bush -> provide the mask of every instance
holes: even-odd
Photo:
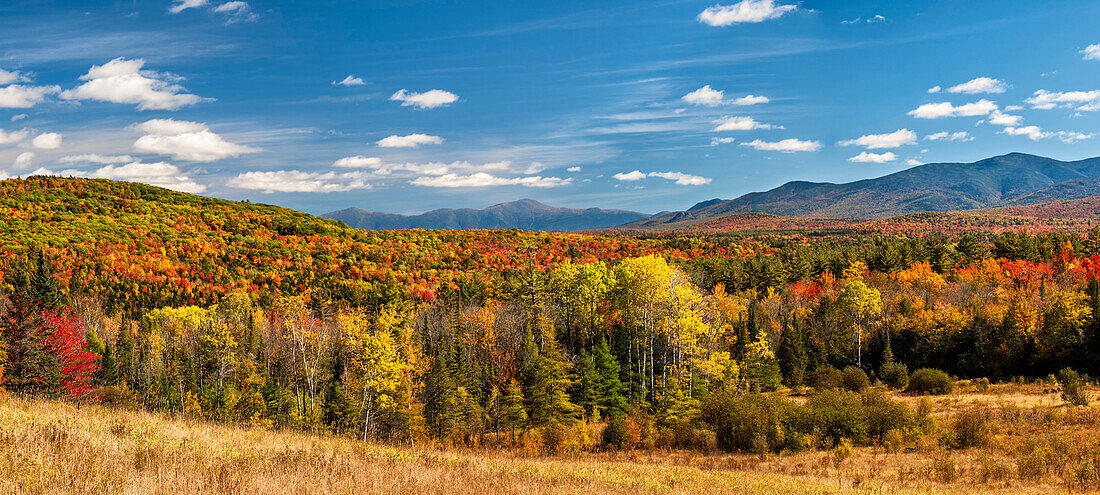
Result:
[[[813,383],[814,388],[820,391],[834,389],[843,387],[843,383],[844,377],[842,373],[834,367],[827,365],[816,370]]]
[[[730,392],[722,392],[711,395],[704,403],[701,410],[701,419],[713,427],[718,446],[729,451],[750,452],[762,454],[768,451],[778,452],[783,446],[785,439],[781,418],[789,415],[789,410],[799,407],[792,403],[778,398],[756,394],[743,396],[738,396]]]
[[[629,439],[627,421],[624,415],[615,415],[610,418],[603,432],[603,445],[619,449],[623,448],[627,443]]]
[[[957,415],[952,424],[953,440],[951,447],[961,449],[986,446],[991,438],[993,429],[991,415],[987,409],[979,409],[964,412]]]
[[[950,377],[942,371],[929,368],[922,368],[915,371],[909,379],[908,387],[906,389],[908,393],[942,395],[950,393],[953,389],[954,385]]]
[[[853,392],[836,390],[829,390],[817,394],[808,401],[807,405],[813,413],[813,418],[816,429],[826,438],[830,440],[832,445],[836,445],[843,439],[849,439],[856,443],[864,443],[867,437],[867,419],[861,396]]]
[[[855,366],[850,366],[845,368],[842,375],[842,387],[847,390],[855,392],[861,392],[869,386],[870,384],[869,378],[863,370]]]
[[[913,423],[913,417],[908,407],[904,403],[890,399],[887,395],[878,390],[868,390],[861,396],[867,424],[866,431],[869,439],[877,443],[894,443],[893,441],[885,442],[888,433],[892,431],[898,433],[904,430]]]
[[[985,393],[989,391],[990,387],[990,380],[984,377],[977,379],[973,380],[974,385],[976,390],[980,393]]]
[[[909,378],[908,369],[905,364],[894,362],[883,365],[881,370],[882,382],[892,389],[898,390],[905,389],[909,382]]]
[[[1073,370],[1069,368],[1064,368],[1057,374],[1057,380],[1062,387],[1061,397],[1066,404],[1078,406],[1088,406],[1088,400],[1082,388],[1083,382],[1078,374]]]

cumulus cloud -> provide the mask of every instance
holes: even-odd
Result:
[[[960,84],[958,84],[946,90],[950,93],[963,93],[968,94],[991,93],[997,94],[1006,92],[1008,86],[1003,80],[987,77],[979,77]]]
[[[651,177],[656,177],[668,180],[673,181],[678,185],[693,186],[705,185],[711,182],[710,178],[686,174],[679,172],[652,172],[647,175]]]
[[[1087,46],[1084,50],[1081,51],[1084,60],[1100,60],[1100,44],[1095,44]]]
[[[638,170],[634,170],[634,171],[626,173],[617,173],[612,176],[615,179],[621,181],[628,181],[630,182],[642,180],[646,177],[646,174]]]
[[[739,116],[735,116],[726,118],[718,122],[719,124],[714,130],[715,132],[730,131],[743,131],[761,129],[772,129],[774,125],[758,123],[753,117]]]
[[[107,165],[91,173],[90,177],[97,178],[137,182],[183,192],[197,194],[206,191],[206,186],[197,183],[185,174],[175,165],[165,162],[144,163],[140,162],[134,162],[120,166],[112,165]]]
[[[963,131],[951,133],[944,131],[925,136],[924,140],[937,141],[970,141],[974,139],[967,132]]]
[[[411,182],[413,185],[429,187],[452,188],[516,185],[539,188],[549,188],[567,185],[573,182],[571,178],[532,176],[507,178],[496,176],[482,172],[466,175],[448,174],[426,177],[419,177]]]
[[[998,109],[997,103],[983,99],[976,102],[970,103],[959,106],[954,106],[951,102],[931,103],[922,105],[907,113],[915,118],[926,119],[935,119],[949,117],[976,116],[987,115]]]
[[[82,154],[80,155],[71,155],[60,158],[58,162],[65,163],[87,163],[108,164],[129,163],[139,161],[129,155],[110,155],[88,154]]]
[[[742,23],[757,23],[772,19],[776,19],[799,8],[795,5],[776,5],[774,0],[743,0],[735,4],[729,5],[717,5],[707,8],[697,16],[698,21],[710,26],[721,27]]]
[[[49,150],[60,148],[62,144],[62,136],[58,133],[47,132],[40,134],[33,139],[30,145],[36,149]]]
[[[768,103],[771,101],[767,96],[762,96],[749,94],[743,97],[738,98],[733,101],[733,104],[738,105],[745,106]]]
[[[841,141],[837,144],[841,146],[849,146],[853,145],[862,146],[868,149],[896,148],[904,145],[915,144],[917,141],[917,134],[913,131],[906,129],[901,129],[891,133],[866,135],[856,139]]]
[[[23,152],[17,156],[13,163],[14,168],[19,169],[23,169],[28,168],[33,165],[36,157],[36,154],[33,152]]]
[[[1032,97],[1025,100],[1033,109],[1049,110],[1057,107],[1070,108],[1074,108],[1079,111],[1095,111],[1100,110],[1100,90],[1086,91],[1053,92],[1041,89],[1035,92]]]
[[[406,136],[392,135],[376,142],[377,146],[385,148],[415,148],[421,145],[436,144],[440,144],[445,141],[442,137],[423,134],[411,134]]]
[[[731,137],[724,137],[720,138],[716,137],[712,137],[710,144],[712,146],[717,146],[721,144],[728,144],[732,143],[736,140]]]
[[[422,93],[409,92],[403,88],[388,98],[392,101],[398,101],[402,102],[402,106],[415,106],[421,109],[431,109],[452,104],[460,98],[455,94],[445,90],[435,89]]]
[[[817,141],[806,141],[793,138],[791,138],[775,142],[768,142],[757,139],[751,142],[741,143],[741,146],[747,146],[758,150],[767,151],[778,151],[786,153],[813,151],[818,151],[822,149],[822,144]]]
[[[1041,128],[1037,126],[1031,125],[1032,126],[1018,127],[1006,127],[1003,132],[1004,134],[1019,136],[1025,136],[1032,140],[1038,140],[1051,136],[1047,133],[1043,132]]]
[[[388,163],[378,157],[351,156],[339,159],[332,165],[337,168],[350,168],[367,169],[372,173],[378,175],[388,175],[398,172],[403,172],[421,175],[444,175],[450,173],[492,172],[512,172],[512,165],[510,161],[492,162],[477,164],[466,161],[456,161],[449,163],[436,162],[422,163]],[[532,173],[543,168],[542,164],[534,162],[523,173]]]
[[[203,123],[166,119],[155,119],[136,125],[137,129],[146,133],[135,141],[132,147],[136,152],[169,155],[178,160],[205,162],[261,151],[262,149],[230,143],[217,134],[211,131]]]
[[[333,167],[344,168],[358,168],[381,169],[384,165],[383,159],[376,157],[372,157],[354,156],[342,158],[333,163]]]
[[[187,9],[201,7],[207,5],[208,0],[175,0],[174,4],[169,8],[169,12],[173,14],[177,14]]]
[[[706,85],[698,89],[688,93],[681,98],[686,103],[695,105],[714,106],[722,104],[724,96],[724,91],[712,89],[710,85]]]
[[[928,88],[927,92],[931,94],[935,94],[940,92],[942,91],[942,87],[938,85]]]
[[[363,79],[359,78],[354,75],[349,75],[341,81],[333,81],[332,84],[335,85],[340,85],[348,87],[353,86],[360,86],[366,84]]]
[[[366,175],[362,172],[304,172],[296,170],[289,171],[249,172],[242,173],[228,181],[227,185],[238,189],[255,190],[268,194],[279,192],[343,192],[360,189],[368,189],[372,186],[366,182]]]
[[[25,75],[18,71],[9,71],[0,69],[0,85],[6,85],[16,83],[30,82],[30,79]]]
[[[989,116],[988,122],[993,125],[1010,126],[1018,126],[1022,120],[1021,116],[1007,114],[998,110],[991,113]]]
[[[915,159],[908,159],[906,163],[911,166],[917,166],[925,164],[919,160]]]
[[[1,129],[0,130],[0,145],[17,143],[23,141],[27,137],[28,133],[26,130],[15,131],[11,132],[7,132]]]
[[[579,172],[581,171],[581,167],[579,166],[574,166],[566,168],[567,172],[573,172],[571,173]]]
[[[64,91],[61,95],[64,99],[81,100],[92,100],[123,104],[136,104],[139,110],[175,110],[183,106],[190,105],[209,100],[193,94],[184,93],[184,88],[172,82],[181,79],[175,76],[142,69],[145,63],[144,59],[131,59],[117,58],[101,66],[93,66],[85,75],[80,77],[85,83],[73,89]]]
[[[56,86],[32,86],[16,84],[0,87],[0,108],[31,108],[36,104],[44,101],[47,95],[55,94],[60,92],[60,87]]]
[[[866,151],[847,159],[852,162],[865,163],[885,163],[895,161],[897,158],[896,154],[892,152],[887,152],[879,154],[875,153],[870,153]]]

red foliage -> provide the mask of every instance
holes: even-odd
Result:
[[[98,356],[86,348],[84,323],[68,308],[57,311],[47,311],[43,313],[46,336],[47,351],[58,359],[60,370],[61,385],[65,390],[69,398],[75,399],[82,398],[93,388],[92,381],[93,375],[99,370]]]

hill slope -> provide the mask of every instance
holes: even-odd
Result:
[[[965,210],[1021,203],[1016,201],[1038,202],[1100,195],[1100,158],[1068,162],[1019,153],[1014,153],[970,163],[938,163],[922,165],[881,177],[842,184],[794,181],[768,191],[747,194],[733,200],[712,200],[700,203],[686,211],[666,213],[626,225],[633,228],[686,226],[733,213],[758,212],[794,217],[849,218],[883,218],[919,212]]]
[[[357,208],[350,208],[325,214],[321,217],[342,221],[351,227],[370,230],[385,230],[415,228],[442,229],[498,229],[513,228],[535,231],[566,231],[605,228],[639,220],[649,216],[638,212],[619,210],[606,210],[598,208],[578,209],[552,207],[530,199],[497,204],[484,209],[438,209],[418,215],[401,215],[370,211]]]

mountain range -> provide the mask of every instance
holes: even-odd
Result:
[[[372,230],[388,230],[412,228],[439,229],[516,229],[536,231],[566,231],[599,229],[617,226],[643,219],[650,216],[639,212],[620,210],[609,210],[597,208],[577,209],[552,207],[529,198],[495,205],[482,209],[439,209],[416,215],[402,215],[370,211],[358,208],[350,208],[320,215],[325,218],[341,221],[351,227]]]
[[[627,229],[652,230],[676,230],[732,214],[755,212],[791,217],[874,219],[900,216],[914,213],[967,210],[1075,199],[1100,195],[1100,157],[1068,162],[1022,153],[1012,153],[969,163],[937,163],[921,165],[877,178],[839,184],[801,181],[793,181],[768,191],[750,193],[731,200],[715,199],[699,203],[685,211],[663,213],[622,226]]]

